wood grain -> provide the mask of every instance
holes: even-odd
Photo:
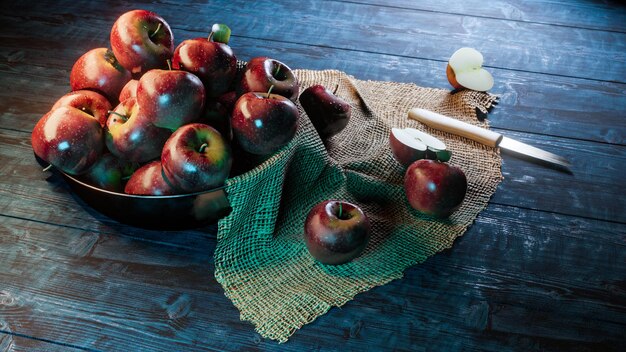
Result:
[[[527,350],[536,351],[626,351],[626,223],[623,172],[626,168],[626,98],[626,10],[618,2],[550,1],[517,2],[512,0],[415,2],[407,0],[283,1],[115,1],[17,1],[0,8],[0,286],[0,351],[278,351],[448,350],[479,351]],[[452,52],[464,45],[480,48],[497,83],[491,92],[500,95],[499,104],[488,115],[493,130],[572,159],[574,167],[571,176],[503,154],[503,181],[488,206],[453,247],[406,271],[405,277],[362,294],[340,309],[333,309],[299,331],[284,345],[260,338],[250,323],[239,321],[239,314],[212,276],[216,226],[187,231],[150,231],[122,225],[97,213],[76,198],[61,178],[41,172],[32,155],[29,137],[35,123],[69,87],[68,78],[72,63],[88,49],[108,45],[110,25],[122,12],[135,8],[153,9],[171,23],[177,41],[206,35],[212,22],[226,22],[233,30],[231,45],[241,60],[263,55],[277,58],[294,68],[339,69],[360,79],[396,81],[450,90],[445,74],[445,63]]]
[[[489,351],[515,346],[528,337],[535,343],[568,347],[574,341],[581,346],[606,346],[619,340],[625,323],[626,292],[621,274],[626,269],[625,226],[508,207],[491,206],[477,218],[477,224],[452,248],[407,271],[405,278],[363,294],[342,309],[335,309],[304,328],[285,346],[285,350],[317,349],[329,350],[364,349],[368,344],[405,346],[409,350],[430,342],[439,350],[459,347],[445,336],[457,334],[470,342],[505,333],[508,338],[490,340]],[[0,265],[7,268],[0,276],[7,285],[3,290],[6,304],[0,305],[0,311],[12,328],[37,337],[39,331],[45,331],[48,337],[66,344],[88,346],[100,350],[119,350],[119,346],[132,350],[147,348],[156,351],[172,349],[200,350],[203,345],[234,350],[255,340],[261,350],[272,350],[274,343],[259,339],[246,322],[238,322],[238,315],[212,277],[211,244],[205,244],[206,255],[122,237],[72,229],[58,232],[55,226],[8,218],[1,221]],[[595,245],[581,253],[581,244],[591,240]],[[222,337],[227,330],[229,335],[228,346]],[[534,231],[541,224],[541,234]],[[316,339],[322,333],[327,339]],[[518,324],[521,318],[528,324]]]

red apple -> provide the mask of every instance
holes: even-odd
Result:
[[[158,159],[142,166],[142,167],[134,172],[126,184],[124,191],[126,193],[136,195],[150,195],[155,196],[172,195],[178,193],[176,189],[171,186],[163,177],[161,162]]]
[[[78,91],[71,92],[61,97],[53,106],[51,110],[54,110],[62,106],[68,106],[76,108],[94,117],[104,128],[109,112],[112,107],[108,99],[102,95],[96,92],[88,90],[76,90]]]
[[[141,163],[146,162],[159,157],[163,146],[168,137],[171,135],[171,131],[161,128],[152,125],[139,106],[134,98],[130,98],[118,105],[108,118],[105,130],[105,139],[106,145],[110,152],[119,158]]]
[[[109,153],[105,153],[98,160],[82,177],[85,182],[95,187],[114,192],[123,192],[126,179],[131,176],[138,166],[138,164],[125,160],[120,159]]]
[[[63,172],[74,175],[82,174],[92,167],[102,154],[104,149],[103,129],[97,119],[79,109],[69,106],[61,106],[43,116],[34,127],[31,139],[33,151],[39,158],[46,161]]]
[[[279,95],[283,95],[295,103],[299,93],[299,84],[297,79],[290,68],[280,61],[266,57],[255,57],[249,61],[240,81],[238,82],[236,90],[238,95],[240,96],[248,92],[267,92],[271,86],[274,86],[272,93]]]
[[[136,94],[138,82],[139,81],[135,79],[131,79],[122,89],[119,95],[119,102],[123,102],[129,98],[136,98]]]
[[[198,120],[203,110],[205,95],[205,89],[199,78],[188,72],[173,70],[165,70],[155,69],[147,72],[140,78],[137,87],[137,102],[145,116],[149,116],[152,124],[158,127],[169,129],[173,131],[181,126]]]
[[[237,60],[231,48],[227,45],[222,43],[211,41],[206,38],[196,38],[183,41],[175,50],[172,61],[173,68],[187,71],[193,73],[201,79],[206,89],[206,95],[209,97],[217,97],[227,92],[231,84],[237,73]]]
[[[297,129],[299,114],[298,109],[292,101],[282,95],[252,92],[248,92],[241,96],[237,101],[233,110],[231,121],[231,125],[234,137],[246,152],[259,155],[268,155],[274,153],[289,142],[294,136]]]
[[[467,180],[465,175],[461,169],[450,164],[432,160],[423,159],[417,161],[410,165],[405,174],[404,181],[404,187],[407,198],[411,206],[415,209],[425,214],[439,218],[446,218],[459,208],[464,199],[467,188]]]
[[[368,218],[358,206],[347,202],[334,200],[328,200],[317,204],[310,211],[305,221],[305,237],[306,245],[311,255],[318,261],[324,264],[337,265],[347,263],[360,255],[366,247],[369,240],[371,229]]]
[[[87,89],[94,90],[104,95],[111,101],[116,101],[124,85],[131,79],[131,74],[118,61],[112,51],[105,48],[97,48],[89,51],[80,57],[73,65],[70,75],[70,86],[73,91]]]
[[[322,139],[326,139],[338,133],[347,126],[351,112],[351,108],[349,104],[329,90],[323,86],[318,84],[309,87],[303,91],[299,98],[300,103]]]
[[[232,165],[232,156],[230,147],[217,130],[205,124],[193,123],[181,127],[172,134],[165,144],[161,156],[161,162],[166,179],[176,188],[188,192],[197,192],[211,189],[222,185],[228,176]]]
[[[166,21],[160,16],[153,12],[145,10],[132,10],[121,15],[116,21],[111,29],[110,40],[112,50],[121,65],[134,74],[142,74],[151,69],[167,67],[167,60],[171,59],[174,48],[174,41],[172,31]]]

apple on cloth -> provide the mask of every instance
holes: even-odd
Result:
[[[325,145],[310,119],[299,118],[292,140],[253,169],[224,181],[232,211],[219,222],[219,239],[214,254],[215,276],[227,295],[237,306],[244,320],[250,320],[262,336],[284,342],[304,325],[334,307],[343,305],[357,294],[402,277],[405,269],[452,245],[486,205],[501,179],[499,154],[492,148],[468,143],[460,137],[432,134],[445,143],[445,150],[454,151],[454,157],[448,161],[420,160],[462,169],[467,179],[468,191],[460,206],[446,218],[437,218],[415,210],[411,205],[404,189],[406,168],[396,160],[390,148],[390,135],[392,127],[418,127],[417,122],[407,119],[407,111],[417,106],[450,112],[476,125],[475,104],[481,102],[483,108],[488,108],[496,98],[488,94],[467,89],[453,94],[445,90],[424,88],[409,84],[360,80],[338,71],[293,70],[302,88],[317,85],[332,87],[339,83],[343,98],[351,107],[350,122],[331,144]],[[307,216],[317,204],[328,200],[338,200],[358,206],[367,217],[371,230],[368,240],[361,252],[361,242],[335,232],[313,231],[306,235]],[[325,262],[324,257],[342,257],[328,251],[339,238],[347,240],[346,257]],[[340,215],[337,207],[330,206],[329,213],[323,208],[312,213],[309,224],[315,219],[321,224],[322,214]],[[242,135],[236,126],[236,111],[232,119],[235,138]],[[249,93],[251,99],[259,100],[268,93]],[[254,119],[249,119],[247,126],[254,130]],[[319,238],[307,247],[307,238]],[[361,253],[355,256],[349,248]],[[259,101],[265,107],[269,102]]]
[[[305,89],[300,95],[299,100],[304,110],[323,140],[325,140],[340,132],[345,128],[349,121],[351,109],[350,105],[340,97],[336,95],[337,87],[333,93],[322,85],[316,84]]]

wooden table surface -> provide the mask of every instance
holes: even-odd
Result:
[[[405,351],[542,350],[552,351],[625,350],[626,321],[626,10],[618,1],[547,0],[543,1],[481,0],[419,2],[410,0],[298,1],[133,1],[40,0],[3,2],[0,17],[0,351],[126,351],[319,350],[330,351],[401,350]],[[503,180],[489,204],[461,239],[451,248],[406,271],[405,278],[361,294],[340,309],[333,309],[297,332],[285,345],[261,338],[250,323],[240,321],[239,314],[213,276],[213,253],[216,243],[216,226],[181,232],[149,231],[120,224],[92,210],[73,194],[62,179],[40,169],[33,157],[29,136],[35,123],[69,87],[69,73],[74,61],[87,50],[109,45],[109,30],[118,16],[134,7],[152,10],[164,17],[172,27],[176,41],[206,35],[211,24],[222,21],[233,29],[231,46],[241,60],[263,55],[276,58],[295,68],[342,70],[360,79],[411,82],[421,86],[450,89],[445,76],[446,61],[455,50],[466,45],[481,51],[496,83],[491,92],[500,96],[500,102],[487,117],[494,130],[569,158],[573,164],[571,175],[503,154]]]

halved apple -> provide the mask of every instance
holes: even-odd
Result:
[[[396,160],[406,167],[415,161],[421,159],[433,159],[441,161],[449,161],[451,154],[447,149],[445,143],[429,134],[412,128],[392,128],[390,135],[390,146],[393,154]]]
[[[483,60],[482,54],[473,48],[464,47],[456,51],[450,58],[446,69],[446,73],[448,80],[452,86],[456,89],[466,88],[478,91],[486,91],[492,88],[494,83],[493,77],[489,72],[482,68]]]

